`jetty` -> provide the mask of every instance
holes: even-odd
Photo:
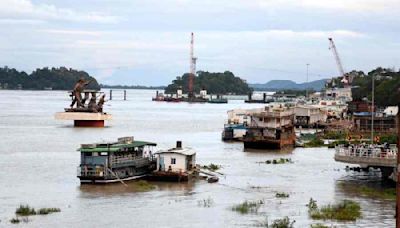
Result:
[[[335,155],[334,157],[335,161],[352,164],[360,165],[363,169],[367,170],[371,167],[381,169],[382,177],[388,179],[395,171],[397,160],[398,149],[395,143],[387,146],[377,145],[350,145],[346,146],[342,145],[338,145],[335,149]]]

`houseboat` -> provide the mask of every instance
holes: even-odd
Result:
[[[156,158],[157,164],[157,170],[150,175],[146,177],[146,179],[156,181],[165,181],[182,182],[190,180],[193,177],[197,176],[198,173],[196,167],[196,152],[192,148],[186,147],[182,147],[182,142],[177,140],[176,147],[170,149],[158,151],[159,152],[154,153]]]
[[[243,138],[244,146],[245,148],[264,149],[281,149],[287,147],[293,147],[296,139],[294,125],[294,107],[288,107],[282,104],[273,106],[275,105],[266,106],[262,111],[256,112],[252,112],[248,115],[250,119],[249,123],[247,127],[247,131]]]
[[[228,114],[228,119],[226,124],[224,124],[224,129],[222,133],[222,140],[225,141],[240,141],[243,137],[245,134],[247,129],[246,127],[250,118],[248,116],[248,112],[249,114],[250,110],[240,109],[232,109],[234,110],[230,110],[226,113]]]
[[[156,143],[141,141],[137,141],[132,137],[122,137],[124,138],[119,138],[117,142],[113,142],[90,144],[82,144],[78,150],[81,154],[81,161],[78,169],[77,176],[82,184],[89,183],[97,184],[98,183],[108,183],[131,180],[142,177],[156,169],[156,162],[152,153],[153,147],[155,147]]]

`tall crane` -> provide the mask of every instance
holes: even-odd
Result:
[[[189,76],[188,93],[189,98],[194,97],[193,84],[194,86],[194,80],[196,69],[196,63],[197,59],[198,58],[194,57],[194,34],[192,31],[191,35],[190,50],[190,71]]]
[[[347,86],[352,83],[351,82],[352,80],[346,75],[345,74],[340,58],[335,44],[332,38],[328,38],[330,43],[329,49],[333,52],[337,66],[339,70],[339,72],[343,78],[342,82],[344,82],[345,86]]]

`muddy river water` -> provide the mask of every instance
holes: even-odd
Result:
[[[289,151],[274,152],[268,151],[244,151],[242,143],[225,143],[220,140],[227,109],[260,107],[260,104],[246,104],[238,100],[231,101],[227,104],[196,104],[152,102],[151,98],[156,91],[144,90],[127,90],[128,101],[123,101],[122,91],[113,91],[113,101],[106,103],[105,110],[113,115],[113,120],[106,123],[107,127],[100,129],[76,128],[71,127],[72,122],[55,120],[53,115],[69,105],[69,98],[64,91],[0,91],[0,227],[18,226],[31,227],[186,227],[251,227],[265,221],[289,216],[291,220],[296,220],[295,227],[307,227],[318,222],[339,227],[394,227],[394,215],[395,201],[362,196],[343,186],[360,186],[367,185],[376,188],[385,187],[376,174],[367,174],[345,171],[346,164],[336,163],[333,158],[334,149],[316,148],[309,149],[299,148]],[[191,183],[154,183],[155,189],[148,191],[137,191],[134,182],[128,182],[128,188],[120,183],[107,186],[81,186],[76,175],[80,157],[76,150],[81,143],[90,143],[102,140],[113,140],[123,136],[133,136],[137,139],[156,142],[159,148],[169,148],[174,146],[176,140],[182,140],[184,146],[189,146],[197,150],[197,163],[204,164],[212,163],[222,165],[220,182],[212,184],[202,181]],[[351,199],[360,203],[363,217],[355,222],[346,223],[327,221],[315,221],[309,218],[306,205],[311,197],[319,204],[333,203],[343,199]],[[15,209],[21,204],[28,204],[36,208],[45,207],[58,207],[62,212],[43,216],[33,216],[28,223],[13,225],[9,221],[14,215]],[[263,200],[264,204],[259,208],[258,213],[240,214],[231,210],[232,206],[245,200]],[[280,157],[290,158],[294,163],[273,165],[261,164],[257,162]],[[289,192],[289,198],[281,199],[274,197],[277,192]],[[205,207],[204,201],[209,202]]]

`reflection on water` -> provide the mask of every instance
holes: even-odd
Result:
[[[184,194],[188,195],[192,194],[192,191],[195,184],[193,181],[185,182],[181,183],[159,182],[146,182],[154,189],[144,189],[139,185],[137,181],[125,181],[126,186],[121,183],[114,183],[99,185],[83,184],[78,187],[81,193],[81,197],[86,197],[90,198],[93,197],[116,196],[134,194],[145,192],[154,191],[172,191],[181,192]]]
[[[225,105],[152,102],[151,98],[156,91],[134,90],[127,90],[129,101],[110,101],[106,107],[106,111],[113,114],[113,120],[106,123],[106,128],[92,129],[71,127],[72,122],[54,120],[54,113],[62,110],[70,101],[68,95],[61,91],[0,91],[0,135],[1,139],[0,154],[0,226],[11,226],[7,221],[14,216],[15,208],[22,203],[37,207],[59,207],[63,212],[46,216],[35,216],[25,227],[206,227],[246,227],[254,225],[259,221],[272,220],[286,216],[296,220],[295,227],[309,227],[311,223],[317,223],[309,218],[306,205],[311,197],[315,199],[322,205],[344,199],[352,199],[361,203],[363,217],[355,223],[333,223],[341,227],[394,227],[394,205],[392,201],[362,196],[351,190],[340,188],[339,183],[350,185],[359,185],[375,179],[359,173],[345,171],[345,164],[334,162],[334,150],[325,148],[297,148],[293,150],[277,152],[248,150],[244,151],[242,143],[223,143],[220,138],[228,109],[261,107],[263,104],[246,104],[241,101],[231,101]],[[149,191],[138,191],[135,181],[127,182],[128,188],[119,183],[98,186],[90,185],[80,185],[76,172],[80,157],[76,150],[80,144],[114,140],[119,137],[132,135],[137,139],[157,142],[159,148],[171,148],[177,140],[182,140],[184,146],[189,146],[197,150],[197,163],[205,165],[212,163],[223,166],[219,172],[223,173],[218,183],[210,184],[203,180],[193,183],[151,183],[156,187]],[[264,200],[265,204],[260,207],[260,214],[242,215],[232,211],[231,207],[245,200]],[[260,162],[281,157],[290,158],[293,163],[271,165]],[[290,198],[278,199],[274,196],[278,192],[289,192]],[[197,202],[212,199],[213,204],[209,207],[201,207]]]

